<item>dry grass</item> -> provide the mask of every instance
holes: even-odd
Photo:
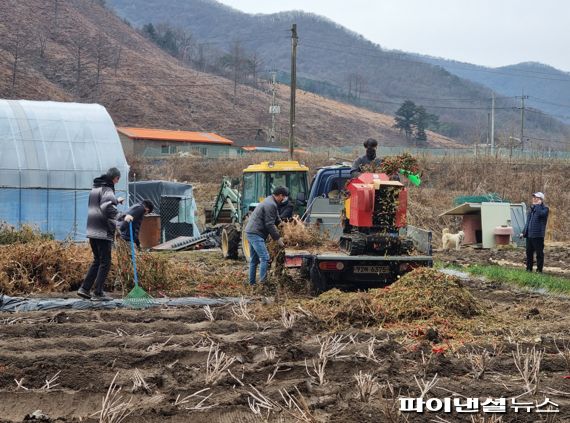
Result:
[[[378,390],[377,378],[372,376],[372,374],[359,371],[354,377],[356,381],[357,391],[357,396],[359,400],[366,403],[370,401],[371,396]]]
[[[38,228],[25,224],[19,229],[16,228],[4,222],[0,221],[0,245],[5,245],[26,243],[38,241],[52,240],[53,236],[50,234],[40,232]]]
[[[92,261],[92,253],[88,245],[54,241],[35,241],[7,246],[0,246],[0,292],[9,295],[22,295],[43,292],[65,292],[77,289],[81,284]],[[144,288],[153,295],[167,292],[171,293],[179,291],[185,286],[187,278],[187,267],[182,263],[178,263],[159,255],[140,251],[137,255],[137,266],[139,281]],[[108,290],[112,289],[113,280],[119,284],[123,292],[127,292],[134,286],[134,282],[130,250],[125,242],[119,241],[113,253],[113,264],[107,280]]]
[[[120,423],[126,419],[134,410],[131,397],[127,402],[120,393],[121,387],[116,384],[116,380],[119,373],[117,371],[108,389],[106,396],[103,398],[101,410],[94,415],[99,415],[99,423]]]
[[[220,350],[219,344],[211,342],[206,364],[205,379],[206,384],[212,384],[216,383],[236,360],[236,357],[230,356]]]
[[[29,294],[39,292],[63,292],[79,288],[92,258],[91,252],[87,246],[74,244],[62,243],[55,241],[36,241],[23,244],[15,244],[8,246],[0,246],[0,292],[9,295]]]
[[[151,295],[155,296],[180,290],[185,286],[187,278],[187,269],[184,264],[176,263],[168,259],[168,256],[142,251],[136,252],[136,262],[139,282]],[[134,273],[132,264],[131,251],[130,245],[122,240],[118,240],[115,244],[115,262],[116,280],[120,285],[123,293],[129,292],[134,286]]]
[[[541,364],[544,354],[544,350],[537,350],[534,345],[532,349],[528,348],[523,351],[521,346],[517,342],[516,349],[517,350],[512,352],[515,365],[521,377],[527,393],[536,394],[538,390],[540,382],[540,370]]]

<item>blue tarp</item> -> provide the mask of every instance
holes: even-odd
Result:
[[[97,310],[106,309],[129,308],[128,304],[119,299],[105,302],[93,301],[77,298],[68,299],[58,298],[35,298],[11,297],[4,295],[0,295],[0,312],[23,312],[36,311],[59,310]],[[223,298],[181,297],[179,298],[167,298],[153,299],[153,303],[150,307],[170,307],[193,306],[203,306],[208,305],[213,306],[239,302],[239,298],[229,297]]]

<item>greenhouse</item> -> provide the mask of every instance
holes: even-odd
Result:
[[[42,231],[51,233],[58,239],[85,240],[88,197],[93,179],[115,166],[122,172],[122,177],[116,189],[117,195],[127,198],[128,167],[114,123],[104,107],[94,104],[86,104],[8,100],[0,100],[0,220],[16,227],[26,224],[34,225]]]

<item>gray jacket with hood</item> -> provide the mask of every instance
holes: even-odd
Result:
[[[119,214],[117,207],[118,202],[115,196],[114,184],[105,174],[94,179],[93,183],[93,187],[89,195],[88,206],[87,231],[87,238],[113,241],[116,228],[116,220]]]
[[[246,234],[254,234],[260,236],[265,239],[270,235],[276,242],[280,237],[280,235],[277,226],[281,221],[278,210],[278,206],[272,194],[258,204],[250,216],[245,229]]]

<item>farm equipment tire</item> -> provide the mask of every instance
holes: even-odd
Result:
[[[308,286],[310,295],[318,295],[322,293],[328,289],[328,278],[322,273],[320,271],[316,262],[314,262],[310,269],[309,276],[309,282]]]
[[[241,233],[238,228],[234,225],[228,225],[222,229],[221,244],[222,253],[224,258],[231,259],[238,259],[238,251],[240,243]]]
[[[247,225],[249,218],[247,215],[244,219],[242,224],[241,241],[242,252],[245,259],[248,264],[251,260],[250,247],[249,242],[246,235],[245,229]]]

